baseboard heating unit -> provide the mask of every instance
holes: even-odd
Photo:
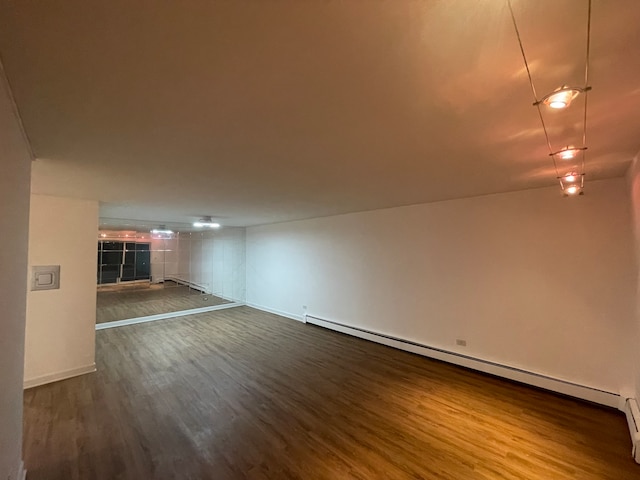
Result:
[[[632,440],[632,453],[634,460],[638,463],[640,463],[640,411],[636,399],[632,398],[628,398],[625,403],[624,413],[625,412]]]
[[[304,318],[305,323],[308,323],[388,346],[475,370],[555,392],[567,395],[621,410],[621,398],[619,394],[584,385],[579,384],[537,373],[467,355],[461,353],[423,344],[382,333],[321,318],[306,314]],[[636,415],[636,421],[640,418]]]

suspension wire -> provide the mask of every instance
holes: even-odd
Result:
[[[520,34],[512,7],[511,0],[507,0],[508,5],[521,52],[525,66],[534,100],[539,116],[549,152],[552,159],[557,178],[561,177],[560,176],[556,160],[553,149],[551,145],[549,137],[540,106],[526,56]]]
[[[589,71],[590,49],[591,21],[592,0],[588,0],[587,34],[586,55],[585,64],[585,77],[584,81],[585,93],[584,91],[585,98],[584,107],[583,130],[583,147],[586,147],[587,127],[588,90],[589,84],[588,85]],[[584,179],[585,169],[586,149],[582,151],[582,160],[581,173],[582,179]]]

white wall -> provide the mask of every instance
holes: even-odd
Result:
[[[151,239],[150,256],[150,267],[151,283],[159,283],[164,281],[165,250],[165,243],[163,239]]]
[[[176,278],[203,288],[207,292],[233,301],[245,302],[245,229],[238,227],[225,227],[220,230],[197,232],[182,232],[167,240],[152,240],[152,249],[151,260],[153,281],[158,282],[168,278]]]
[[[301,316],[305,305],[309,314],[545,375],[617,393],[631,384],[630,364],[632,344],[628,334],[634,329],[634,273],[628,197],[624,179],[590,182],[585,197],[562,199],[557,188],[541,189],[247,228],[247,303],[293,316]],[[456,347],[456,338],[466,339],[468,347]]]
[[[178,273],[177,238],[171,238],[167,239],[161,238],[152,238],[151,243],[151,283],[160,283],[164,281],[165,277],[177,277]]]
[[[186,266],[188,270],[188,281],[192,284],[201,288],[207,293],[213,293],[213,262],[214,232],[193,232],[184,237],[190,242],[188,251],[190,255],[188,259],[184,260],[188,262]]]
[[[637,289],[635,317],[636,319],[636,328],[634,337],[634,348],[635,356],[634,360],[635,366],[635,387],[634,394],[636,399],[640,400],[640,153],[634,160],[628,172],[627,177],[629,183],[631,202],[632,220],[634,236],[636,274],[635,283]]]
[[[29,243],[29,269],[35,265],[61,265],[60,290],[28,291],[25,354],[25,386],[32,386],[95,370],[96,268],[98,217],[98,202],[39,195],[31,195]]]
[[[0,72],[0,163],[2,167],[0,175],[0,237],[2,241],[0,252],[0,312],[0,479],[14,480],[18,478],[21,462],[22,440],[23,367],[25,318],[28,227],[31,158],[27,145],[22,135],[17,118],[13,110],[9,94]]]
[[[173,249],[172,255],[177,259],[177,273],[172,276],[204,288],[206,292],[232,301],[245,302],[245,229],[238,227],[227,227],[216,231],[181,233],[172,241]]]
[[[178,279],[190,282],[191,280],[191,239],[189,234],[178,233],[175,238],[175,248],[174,252],[176,260],[177,272],[175,275]]]
[[[246,255],[245,240],[246,242],[246,229],[242,228],[226,227],[215,233],[213,248],[213,293],[225,299],[240,302],[244,302],[246,297],[246,269],[245,265]]]

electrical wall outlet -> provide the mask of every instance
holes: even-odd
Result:
[[[466,340],[460,339],[456,339],[456,345],[461,346],[466,346],[467,344]]]

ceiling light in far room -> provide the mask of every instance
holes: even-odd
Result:
[[[156,235],[171,235],[175,232],[171,231],[173,230],[167,229],[165,225],[161,225],[157,228],[151,230],[150,233]]]
[[[571,87],[564,85],[553,92],[545,96],[540,100],[534,103],[533,105],[543,104],[555,109],[563,109],[569,107],[572,101],[581,93],[589,91],[592,87],[588,87],[583,88],[579,87]]]
[[[205,227],[210,228],[219,228],[220,224],[213,221],[211,216],[207,216],[200,219],[200,220],[193,223],[193,226],[197,228],[201,228]]]
[[[551,156],[556,156],[562,160],[569,160],[575,158],[579,152],[587,149],[587,147],[581,147],[567,146],[562,149],[558,151],[548,154]]]

